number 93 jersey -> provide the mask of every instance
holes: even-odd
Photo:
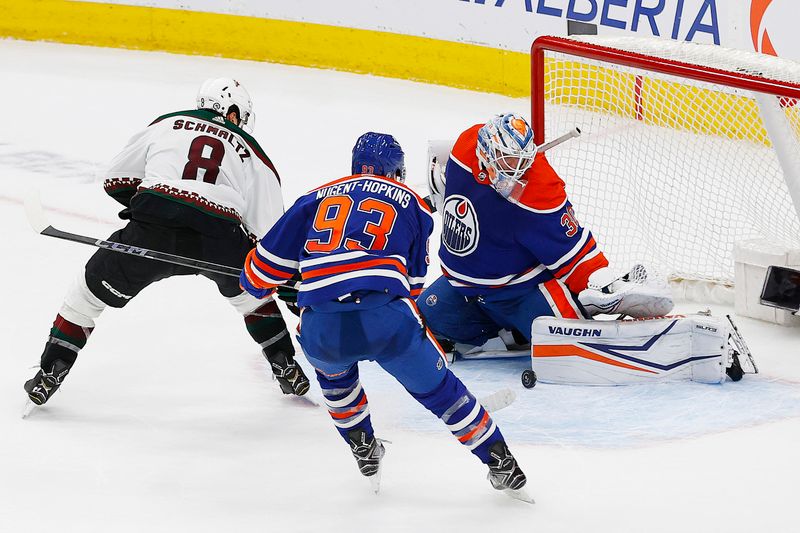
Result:
[[[117,199],[129,197],[135,192],[161,195],[192,206],[210,215],[240,223],[252,234],[260,236],[265,234],[283,212],[279,177],[272,163],[252,136],[222,117],[208,110],[190,110],[168,114],[158,118],[145,129],[134,136],[122,152],[112,161],[104,183],[105,191]]]
[[[421,292],[428,264],[428,240],[433,228],[433,220],[429,209],[420,197],[404,184],[385,177],[370,175],[355,175],[331,182],[302,196],[265,236],[248,257],[241,280],[242,286],[251,291],[264,290],[282,284],[300,272],[302,279],[298,295],[298,304],[302,307],[340,299],[358,291],[372,291],[400,297],[415,297]]]

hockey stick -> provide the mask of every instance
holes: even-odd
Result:
[[[50,225],[44,213],[38,191],[32,190],[25,196],[24,205],[28,220],[35,231],[42,235],[85,244],[112,251],[173,264],[195,269],[238,278],[241,273],[241,269],[217,264],[125,244],[62,231]]]
[[[537,153],[543,153],[573,138],[579,137],[582,133],[579,127],[574,127],[573,129],[553,140],[543,144],[537,147]],[[436,212],[437,210],[430,195],[423,198],[423,201],[432,212]],[[429,173],[433,176],[434,169],[432,165]]]
[[[512,404],[516,398],[516,393],[511,389],[505,388],[481,398],[478,398],[478,402],[489,412],[496,412]]]
[[[541,145],[537,148],[537,152],[545,152],[573,138],[579,137],[582,132],[577,126],[571,130],[557,138]]]

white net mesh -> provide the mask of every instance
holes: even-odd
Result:
[[[719,84],[703,82],[561,53],[545,52],[545,140],[550,140],[578,125],[583,135],[548,152],[548,158],[565,181],[579,220],[594,232],[612,263],[626,267],[638,261],[674,279],[705,280],[726,284],[733,283],[733,243],[757,237],[795,248],[800,247],[800,223],[754,93]],[[708,67],[800,84],[800,65],[782,59],[711,46],[652,39],[628,38],[605,39],[594,37],[580,41],[696,65],[701,72]],[[788,147],[790,157],[800,161],[800,107],[794,99],[758,95],[762,105],[772,105],[783,123],[781,144]]]

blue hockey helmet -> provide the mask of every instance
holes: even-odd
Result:
[[[404,153],[400,145],[392,135],[372,132],[367,132],[358,138],[352,152],[352,174],[368,174],[384,176],[404,183],[406,173],[404,161]]]

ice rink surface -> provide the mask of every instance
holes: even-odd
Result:
[[[103,238],[123,224],[116,216],[119,206],[101,191],[100,170],[132,134],[161,114],[193,107],[196,89],[205,77],[233,76],[241,80],[253,96],[257,118],[255,135],[280,171],[287,205],[308,189],[349,173],[350,151],[355,138],[366,130],[392,132],[406,149],[410,184],[422,192],[427,139],[448,138],[502,110],[528,111],[528,101],[380,78],[243,61],[0,40],[0,102],[4,103],[0,138],[0,240],[3,356],[0,360],[0,531],[233,531],[526,531],[549,532],[796,531],[797,450],[800,445],[800,332],[745,319],[738,321],[763,373],[717,387],[692,383],[609,388],[542,385],[527,391],[518,382],[527,359],[457,363],[452,369],[480,396],[508,386],[516,391],[517,402],[494,415],[529,477],[528,489],[538,502],[531,507],[494,492],[485,479],[485,468],[389,377],[368,363],[362,371],[377,434],[392,441],[386,455],[381,495],[373,495],[322,407],[316,382],[306,401],[282,396],[239,318],[207,280],[193,276],[166,280],[146,290],[123,310],[107,310],[60,392],[46,407],[22,421],[23,382],[32,376],[49,329],[71,279],[80,272],[92,248],[35,235],[26,222],[20,201],[28,188],[39,188],[54,226]],[[689,313],[707,306],[682,303],[678,310]]]

